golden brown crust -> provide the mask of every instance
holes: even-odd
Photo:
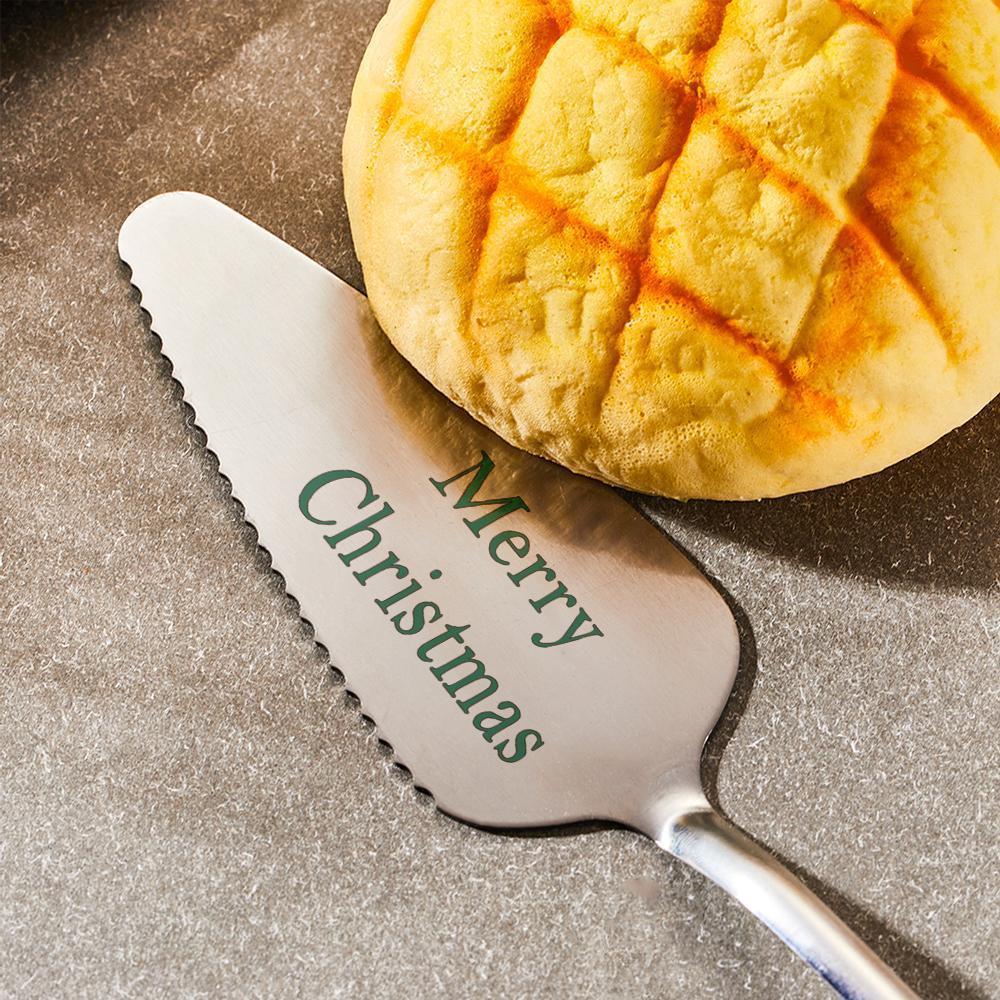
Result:
[[[914,11],[904,0],[801,0],[794,4],[731,0],[393,0],[359,72],[345,143],[345,177],[353,229],[373,308],[392,340],[436,385],[513,443],[614,483],[677,497],[756,498],[823,486],[882,468],[931,442],[984,406],[1000,387],[1000,179],[995,64],[982,64],[1000,50],[1000,14],[992,0],[923,0]]]

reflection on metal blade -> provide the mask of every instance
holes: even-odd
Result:
[[[398,356],[374,322],[364,298],[311,260],[216,201],[195,194],[170,194],[138,207],[121,230],[120,250],[184,391],[246,514],[333,661],[419,785],[430,790],[443,810],[479,824],[519,827],[601,817],[643,826],[651,803],[673,793],[700,799],[699,753],[729,694],[738,659],[738,639],[730,611],[715,590],[673,545],[611,490],[510,447],[440,395]]]

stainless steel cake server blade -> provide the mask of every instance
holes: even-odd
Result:
[[[118,248],[210,448],[289,591],[398,759],[445,813],[477,825],[511,829],[607,818],[633,827],[722,886],[777,933],[845,998],[894,998],[915,996],[845,924],[766,852],[712,810],[701,788],[700,754],[729,697],[739,661],[739,635],[725,600],[683,554],[611,489],[512,448],[434,390],[390,347],[361,295],[307,257],[219,202],[181,191],[145,201],[122,225]]]

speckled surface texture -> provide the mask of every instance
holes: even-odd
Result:
[[[555,997],[826,997],[826,988],[722,893],[625,830],[599,829],[530,838],[493,836],[445,819],[394,769],[310,640],[192,432],[115,254],[115,231],[132,206],[163,189],[193,188],[227,201],[357,285],[339,178],[339,142],[354,71],[382,0],[161,2],[2,4],[0,395],[0,702],[0,997],[286,996]],[[1000,407],[996,406],[919,457],[878,477],[814,495],[748,506],[656,504],[659,520],[725,587],[740,610],[746,659],[737,698],[712,746],[707,777],[727,815],[785,858],[926,998],[1000,996],[998,777],[1000,702]]]

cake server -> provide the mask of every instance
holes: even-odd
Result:
[[[845,998],[894,998],[915,996],[847,926],[772,857],[710,807],[700,781],[701,752],[729,697],[739,661],[739,637],[729,607],[714,587],[666,537],[610,489],[510,447],[439,394],[398,356],[378,329],[364,297],[307,257],[220,203],[195,193],[171,193],[142,203],[120,229],[119,250],[211,450],[287,588],[397,758],[447,815],[488,828],[533,828],[596,819],[614,820],[640,832],[723,887],[773,930]]]

